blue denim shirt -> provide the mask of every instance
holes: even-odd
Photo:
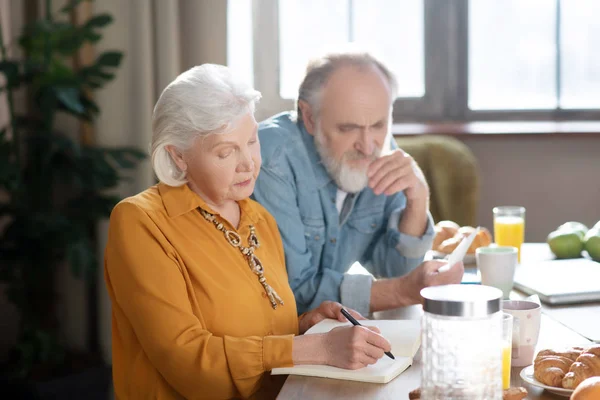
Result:
[[[252,197],[259,202],[276,218],[283,241],[289,281],[295,296],[299,313],[315,308],[324,300],[335,300],[364,314],[369,315],[372,277],[367,275],[351,275],[346,273],[357,260],[375,277],[394,277],[406,274],[421,263],[425,254],[431,247],[434,233],[431,215],[424,237],[415,237],[398,232],[398,224],[407,199],[402,192],[391,196],[377,195],[368,187],[354,197],[352,208],[346,219],[340,223],[336,202],[337,186],[321,163],[311,135],[307,133],[302,123],[296,122],[293,113],[281,113],[259,124],[259,135],[263,163]]]

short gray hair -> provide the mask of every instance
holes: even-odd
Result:
[[[333,52],[317,58],[313,59],[308,63],[305,76],[300,86],[298,97],[296,104],[297,112],[297,118],[302,121],[302,114],[298,104],[300,100],[306,101],[311,107],[314,113],[318,114],[321,103],[322,90],[331,75],[338,69],[342,67],[351,66],[359,68],[364,68],[373,66],[379,70],[385,77],[392,93],[392,99],[396,99],[397,89],[397,82],[395,77],[391,71],[377,58],[368,52],[360,51],[345,51],[341,52]]]
[[[166,148],[169,144],[181,151],[189,149],[197,138],[210,134],[227,132],[238,118],[250,112],[254,113],[256,102],[261,98],[261,93],[255,90],[249,85],[235,78],[227,67],[213,64],[204,64],[192,68],[181,74],[163,90],[154,108],[152,119],[151,161],[155,174],[160,181],[171,186],[180,186],[187,183],[186,173],[178,168]]]

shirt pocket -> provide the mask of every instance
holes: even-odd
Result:
[[[311,253],[311,264],[315,265],[319,265],[323,252],[325,241],[325,224],[323,219],[306,219],[303,221],[304,227],[304,234],[308,251]]]
[[[383,223],[381,215],[373,215],[369,216],[365,216],[348,219],[347,223],[352,229],[362,234],[369,235],[373,234],[381,228]]]

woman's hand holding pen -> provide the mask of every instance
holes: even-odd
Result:
[[[391,345],[380,333],[379,329],[375,327],[355,326],[346,326],[335,328],[328,333],[320,334],[303,335],[304,332],[317,323],[326,318],[333,319],[344,322],[349,320],[342,314],[342,304],[331,301],[325,301],[317,308],[302,315],[299,321],[299,331],[301,335],[294,337],[293,354],[293,361],[294,365],[303,364],[324,364],[349,369],[357,369],[376,362],[380,358],[384,356],[384,352],[391,350]],[[365,320],[361,314],[351,309],[345,309],[357,320]]]
[[[358,369],[374,363],[384,356],[384,352],[391,351],[391,345],[380,333],[379,329],[375,327],[357,326],[346,326],[333,329],[325,335],[324,342],[324,351],[327,365],[348,369]]]

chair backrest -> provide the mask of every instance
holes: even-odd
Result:
[[[420,136],[396,136],[395,140],[399,147],[411,155],[421,167],[430,187],[430,210],[435,221],[446,220],[452,220],[462,226],[466,225],[475,226],[480,197],[480,175],[477,160],[473,153],[464,143],[453,137],[448,136],[422,135]]]

